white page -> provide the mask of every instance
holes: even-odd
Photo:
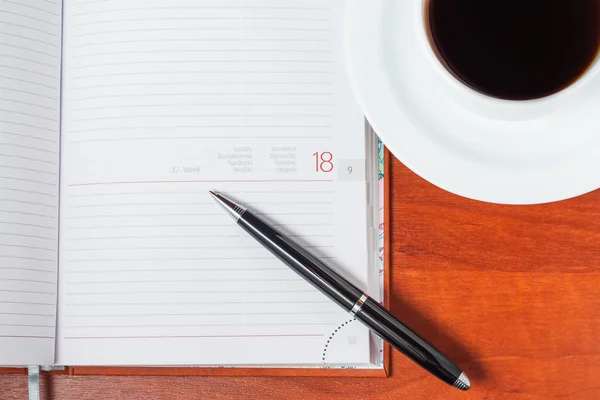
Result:
[[[0,365],[52,364],[54,360],[57,264],[59,141],[61,29],[61,0],[30,0],[16,1],[0,0]]]
[[[367,227],[364,173],[365,143],[363,117],[352,96],[343,64],[343,2],[335,0],[224,1],[220,0],[137,1],[99,2],[68,0],[65,5],[64,93],[58,362],[62,364],[163,364],[242,365],[348,363],[369,363],[368,332],[338,308],[242,232],[206,193],[211,189],[221,191],[243,202],[343,271],[355,282],[367,286]],[[334,171],[318,172],[313,153],[333,154]]]

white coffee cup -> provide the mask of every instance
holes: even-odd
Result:
[[[464,84],[445,68],[431,47],[425,23],[425,0],[348,0],[346,24],[346,55],[349,75],[357,101],[368,120],[392,154],[421,177],[450,192],[473,199],[506,204],[528,204],[562,200],[600,188],[600,88],[599,63],[597,59],[582,77],[560,92],[540,99],[523,101],[501,100],[481,93]]]

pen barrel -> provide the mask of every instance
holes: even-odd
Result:
[[[269,250],[273,254],[297,273],[303,277],[315,287],[343,308],[350,311],[363,292],[329,267],[290,239],[283,235],[254,215],[247,211],[237,220],[237,224]]]
[[[388,343],[411,359],[416,363],[440,379],[451,385],[455,385],[459,377],[463,371],[443,354],[401,322],[382,306],[371,298],[367,298],[355,315],[355,318],[360,321]]]
[[[465,390],[469,386],[457,386],[461,381],[462,370],[440,352],[396,318],[383,307],[337,273],[297,244],[246,210],[236,221],[239,225],[273,254],[336,303],[348,311],[380,337],[432,374],[447,383]]]

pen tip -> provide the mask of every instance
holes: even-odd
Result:
[[[457,378],[457,379],[453,385],[454,386],[459,389],[464,391],[468,390],[471,386],[470,380],[469,379],[464,372]]]
[[[226,210],[236,222],[237,222],[246,211],[246,209],[224,196],[218,193],[211,191],[208,192],[213,196],[214,200]]]

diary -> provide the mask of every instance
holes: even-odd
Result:
[[[381,341],[243,233],[211,199],[207,190],[216,190],[241,201],[377,298],[381,285],[377,246],[379,197],[377,143],[353,97],[344,64],[344,1],[327,0],[0,0],[0,365],[328,367],[381,368]]]

